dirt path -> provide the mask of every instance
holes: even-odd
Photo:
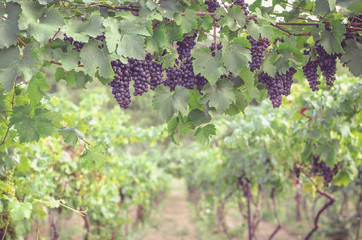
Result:
[[[195,223],[193,221],[187,204],[186,193],[184,190],[171,190],[171,191],[165,203],[162,213],[156,216],[156,222],[154,227],[150,229],[142,239],[145,240],[198,240],[199,238]]]

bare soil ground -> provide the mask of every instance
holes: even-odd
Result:
[[[172,190],[166,200],[163,212],[159,216],[155,216],[157,224],[148,231],[143,238],[145,240],[199,240],[199,235],[196,226],[192,219],[188,205],[186,197],[186,192],[183,190]]]

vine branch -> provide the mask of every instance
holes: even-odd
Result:
[[[273,204],[273,208],[274,214],[277,220],[278,224],[277,228],[274,231],[271,235],[270,234],[269,240],[272,240],[273,238],[281,228],[282,227],[281,224],[279,216],[277,211],[275,195],[274,194],[275,189],[273,189],[271,193],[271,196]]]

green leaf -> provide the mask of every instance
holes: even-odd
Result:
[[[187,112],[187,106],[188,108],[187,102],[190,96],[189,92],[185,87],[177,86],[174,92],[170,92],[169,88],[165,86],[160,86],[155,89],[155,94],[152,101],[153,108],[159,112],[160,116],[163,121],[168,122],[179,110],[185,116]]]
[[[9,207],[9,209],[11,217],[13,221],[19,221],[26,218],[27,219],[29,219],[31,214],[32,206],[32,204],[28,202],[22,203],[21,203],[16,199],[15,198],[10,202]]]
[[[239,6],[233,6],[229,11],[227,15],[222,18],[219,22],[220,26],[224,27],[226,26],[232,31],[236,31],[243,28],[245,24],[245,20],[246,18],[244,13],[241,7]]]
[[[330,25],[331,31],[327,31],[325,28],[321,33],[322,39],[321,38],[320,43],[324,48],[328,54],[339,53],[343,53],[343,48],[342,50],[341,44],[342,38],[344,33],[346,33],[346,29],[342,23],[341,21],[332,19],[330,22]]]
[[[167,32],[167,37],[169,38],[169,42],[180,41],[182,41],[184,37],[182,32],[181,27],[175,24],[168,24],[164,26]]]
[[[106,30],[105,35],[106,38],[105,41],[107,45],[108,49],[110,53],[115,52],[117,45],[121,44],[120,43],[121,35],[119,31],[119,29],[120,25],[118,20],[114,18],[110,17],[107,17],[103,22],[103,24]]]
[[[95,169],[99,169],[103,167],[104,166],[106,162],[106,158],[105,153],[106,155],[106,149],[104,145],[100,144],[98,144],[92,150],[88,150],[84,151],[80,158],[80,163],[83,168],[89,170]]]
[[[168,39],[166,35],[166,31],[165,29],[160,27],[160,25],[154,29],[154,30],[152,38],[147,42],[147,47],[153,51],[158,51],[161,49],[166,49],[168,46]]]
[[[209,141],[210,136],[215,135],[216,135],[216,129],[214,125],[213,124],[209,124],[204,127],[200,127],[196,130],[195,135],[196,138],[199,142],[204,143]]]
[[[185,14],[183,17],[180,13],[175,19],[176,22],[181,28],[182,33],[186,33],[190,32],[197,27],[197,20],[198,18],[194,11],[190,10],[191,9],[186,9]]]
[[[251,72],[248,68],[244,68],[239,74],[240,78],[241,77],[245,84],[247,88],[249,94],[251,95],[252,91],[254,88],[254,83],[255,81],[253,72]]]
[[[50,89],[50,87],[45,76],[45,73],[39,72],[37,74],[33,76],[33,77],[30,81],[27,90],[27,95],[30,99],[30,102],[32,106],[34,106],[38,104],[41,100],[45,94],[44,90],[45,91],[46,91]]]
[[[144,40],[145,42],[145,37],[140,35],[124,35],[121,40],[121,42],[117,50],[117,54],[118,54],[126,58],[144,59],[146,54],[145,49],[145,45]]]
[[[38,141],[40,137],[50,136],[53,132],[52,113],[48,109],[38,108],[35,109],[33,115],[32,112],[33,108],[29,105],[25,105],[23,106],[17,106],[13,108],[13,113],[10,119],[10,126],[14,126],[18,133],[19,137],[21,143],[26,142]]]
[[[56,81],[60,81],[62,79],[66,81],[67,82],[67,86],[72,86],[76,85],[79,88],[83,88],[87,82],[91,82],[92,80],[93,79],[89,76],[84,74],[85,73],[81,71],[77,72],[73,70],[74,71],[67,72],[62,68],[58,68],[56,71],[55,75],[55,79]]]
[[[257,24],[253,21],[249,21],[247,28],[248,32],[249,32],[253,39],[258,40],[260,35],[264,38],[271,39],[273,36],[273,29],[271,29],[269,22],[263,19],[258,20],[258,24]]]
[[[78,52],[72,50],[73,48],[73,46],[68,46],[66,54],[63,55],[62,58],[59,59],[59,62],[62,63],[62,67],[65,71],[69,71],[77,68],[80,60],[80,57]]]
[[[315,5],[315,9],[313,13],[316,15],[317,15],[330,12],[331,8],[330,10],[329,0],[318,0]]]
[[[357,15],[361,13],[362,11],[362,2],[359,0],[351,0],[350,5],[349,3],[348,10],[349,10],[356,14]]]
[[[218,51],[215,56],[214,58],[211,54],[211,53],[210,49],[206,47],[203,47],[196,49],[193,55],[194,59],[193,64],[195,74],[199,74],[199,73],[206,78],[211,85],[214,85],[217,81],[221,75],[225,73],[225,69],[222,67],[220,62],[221,58],[221,51]]]
[[[330,11],[334,11],[336,7],[336,0],[328,0]]]
[[[102,35],[105,30],[103,26],[103,24],[104,18],[100,16],[99,12],[93,12],[89,18],[89,20],[84,22],[79,18],[70,18],[72,19],[66,21],[66,26],[62,28],[62,32],[66,33],[68,37],[72,37],[74,40],[83,42],[87,42],[89,41],[89,37],[96,37]]]
[[[209,113],[206,111],[202,111],[199,109],[194,109],[189,113],[188,117],[189,116],[193,124],[197,127],[203,124],[207,123],[211,121],[211,117]]]
[[[55,8],[51,8],[48,12],[48,9],[36,2],[32,1],[26,1],[21,3],[22,12],[19,19],[19,28],[22,30],[27,30],[28,34],[34,38],[41,43],[45,43],[65,24],[63,18]]]
[[[1,39],[0,44],[0,48],[9,47],[12,45],[16,45],[18,40],[17,39],[17,35],[20,31],[18,25],[18,19],[21,12],[21,8],[18,4],[12,3],[11,2],[6,4],[6,9],[5,9],[8,16],[7,19],[0,18],[0,33]]]
[[[0,49],[0,82],[5,90],[9,91],[13,88],[15,81],[16,77],[20,74],[20,70],[17,66],[20,60],[19,55],[20,53],[18,48],[16,47],[9,47],[11,48]]]
[[[60,129],[59,128],[59,133],[63,138],[66,143],[73,144],[77,143],[78,139],[78,136],[75,130],[77,129],[74,127],[65,127]]]
[[[346,62],[349,69],[352,74],[357,77],[361,75],[362,73],[361,61],[362,51],[362,44],[357,42],[354,40],[349,40],[345,43],[348,45],[344,48],[345,54],[342,55],[341,61]]]
[[[110,62],[111,61],[107,51],[103,47],[102,49],[98,48],[98,42],[96,41],[91,41],[85,45],[82,50],[80,54],[81,59],[85,69],[86,69],[90,76],[93,76],[98,68],[99,68],[99,73],[101,77],[107,78],[111,78],[114,76],[114,72],[112,70]]]
[[[236,99],[229,107],[225,112],[228,115],[232,116],[241,113],[239,112],[244,112],[245,109],[248,105],[248,101],[245,95],[241,92],[237,90],[234,90],[234,92]]]
[[[236,41],[230,44],[230,45],[226,43],[223,44],[222,53],[222,59],[227,70],[233,73],[239,73],[242,69],[246,67],[249,60],[251,59],[250,50],[246,48],[241,45]]]
[[[208,103],[210,107],[214,107],[216,108],[218,112],[223,113],[235,99],[235,95],[233,91],[233,82],[228,79],[223,79],[216,85],[212,86],[209,84],[206,85],[203,92],[204,94],[203,99],[202,97],[201,102],[205,104]]]

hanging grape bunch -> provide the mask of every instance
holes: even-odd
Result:
[[[251,50],[250,48],[252,60],[250,63],[249,61],[250,71],[254,71],[258,69],[260,69],[264,56],[264,51],[270,46],[270,42],[268,39],[260,37],[258,40],[259,41],[254,40],[249,34],[246,38],[247,38],[251,45]]]

